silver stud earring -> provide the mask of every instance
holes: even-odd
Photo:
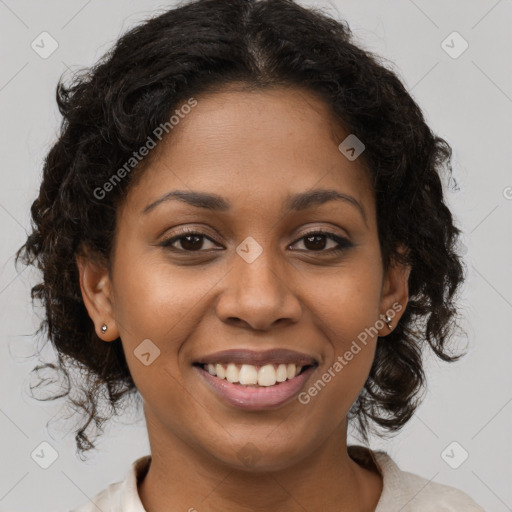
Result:
[[[107,330],[107,326],[108,325],[104,324],[101,326],[101,330],[102,334],[106,334],[105,333]]]
[[[385,321],[389,329],[391,330],[393,329],[393,325],[392,327],[391,322],[392,318],[387,315],[385,315]]]

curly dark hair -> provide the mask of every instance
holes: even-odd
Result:
[[[352,33],[346,21],[337,21],[319,9],[307,9],[290,0],[200,0],[178,5],[127,31],[95,66],[75,74],[67,86],[61,76],[55,96],[63,118],[59,138],[46,156],[40,193],[31,208],[33,230],[15,258],[42,271],[42,282],[32,288],[32,300],[40,300],[46,313],[36,334],[46,333],[56,351],[58,362],[35,367],[32,372],[48,369],[65,379],[64,391],[48,399],[65,397],[86,419],[74,434],[79,454],[96,447],[87,429],[96,425],[96,438],[104,422],[117,414],[123,399],[138,395],[120,342],[104,343],[97,335],[81,296],[76,255],[85,251],[107,263],[109,268],[116,224],[116,211],[130,186],[144,175],[145,160],[101,199],[95,194],[147,139],[185,99],[238,83],[253,90],[277,87],[299,87],[321,96],[340,125],[363,141],[366,148],[361,158],[372,179],[376,200],[379,239],[384,270],[395,260],[410,265],[408,306],[395,330],[377,345],[374,362],[362,392],[350,411],[349,419],[356,419],[356,428],[367,442],[370,428],[382,436],[399,430],[413,415],[422,398],[424,388],[423,351],[427,344],[442,361],[454,361],[462,357],[448,350],[447,343],[458,326],[456,303],[458,288],[464,277],[464,266],[456,251],[459,231],[444,200],[442,179],[452,174],[450,145],[429,129],[421,111],[387,61],[354,44]],[[400,244],[408,248],[406,255],[398,251]]]

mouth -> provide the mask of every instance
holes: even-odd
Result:
[[[210,364],[202,364],[200,367],[211,375],[233,384],[238,384],[243,386],[264,387],[273,386],[286,381],[293,379],[312,366],[312,365],[303,366],[292,363],[286,364],[282,363],[278,364],[266,364],[262,366],[258,366],[249,364],[237,365],[233,363],[223,364]]]
[[[318,361],[313,357],[287,350],[275,350],[263,352],[257,352],[242,350],[232,350],[210,355],[193,364],[211,390],[226,402],[237,407],[253,410],[258,410],[278,407],[288,402],[301,391],[309,377],[318,365]]]

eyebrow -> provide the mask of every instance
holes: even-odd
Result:
[[[354,197],[336,190],[330,189],[313,189],[309,191],[300,193],[293,196],[288,196],[285,202],[285,209],[288,211],[302,211],[315,206],[319,206],[333,200],[340,200],[348,203],[357,208],[366,223],[367,219],[366,213],[361,203]],[[216,194],[193,191],[174,190],[162,196],[145,207],[142,213],[147,214],[162,203],[172,200],[177,200],[194,207],[207,209],[211,211],[217,211],[222,212],[230,210],[232,204],[223,197]]]

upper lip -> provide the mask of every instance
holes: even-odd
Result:
[[[286,349],[274,349],[263,351],[258,351],[242,349],[232,349],[214,353],[203,357],[195,363],[200,364],[225,364],[229,363],[240,364],[248,364],[258,366],[269,364],[280,364],[278,363],[289,364],[293,363],[299,366],[305,366],[318,364],[317,360],[313,357],[306,354]]]

